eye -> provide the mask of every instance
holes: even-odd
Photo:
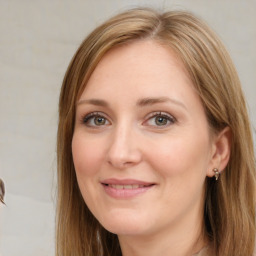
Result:
[[[144,121],[144,125],[153,126],[166,127],[174,123],[175,123],[176,119],[171,115],[166,113],[158,112],[156,113],[151,113],[149,117],[147,119],[145,123]]]
[[[103,114],[96,112],[94,112],[87,115],[82,119],[82,123],[89,127],[96,127],[109,125],[110,123],[107,119]]]

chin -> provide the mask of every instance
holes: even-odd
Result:
[[[118,235],[123,235],[132,236],[141,235],[145,233],[145,231],[141,228],[135,225],[128,225],[123,223],[121,224],[116,223],[112,225],[104,225],[103,227],[110,232],[115,234]]]
[[[112,233],[119,235],[140,235],[146,233],[145,227],[149,226],[145,223],[145,219],[142,218],[129,215],[112,215],[102,220],[100,220],[101,225],[107,230]]]

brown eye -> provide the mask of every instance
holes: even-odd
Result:
[[[165,117],[161,116],[157,116],[156,115],[155,120],[156,125],[161,126],[163,126],[167,124],[168,123],[168,119]]]
[[[94,124],[98,126],[103,125],[106,123],[106,119],[102,117],[96,117],[92,120],[94,120]]]

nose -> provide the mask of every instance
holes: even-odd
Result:
[[[132,129],[127,127],[117,127],[115,131],[113,133],[110,140],[110,145],[108,149],[107,156],[107,162],[114,167],[118,169],[124,169],[135,165],[139,163],[142,159],[142,154],[140,149],[139,146],[138,134]]]

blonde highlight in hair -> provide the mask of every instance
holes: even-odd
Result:
[[[218,182],[207,178],[206,183],[205,208],[205,230],[214,256],[233,255],[239,256],[252,255],[254,250],[255,230],[255,163],[251,130],[245,102],[239,79],[233,64],[226,50],[215,34],[199,19],[190,13],[179,11],[173,11],[161,13],[151,9],[140,8],[127,11],[112,18],[97,28],[86,38],[77,51],[68,68],[63,83],[59,103],[59,120],[57,144],[58,176],[58,192],[56,242],[56,256],[87,256],[92,255],[113,256],[122,255],[117,236],[104,229],[91,213],[84,202],[79,190],[72,157],[71,145],[73,133],[76,108],[76,103],[93,71],[106,52],[120,45],[128,44],[137,40],[153,40],[175,51],[184,64],[203,103],[210,127],[213,133],[217,133],[226,127],[230,128],[232,136],[230,161]]]

